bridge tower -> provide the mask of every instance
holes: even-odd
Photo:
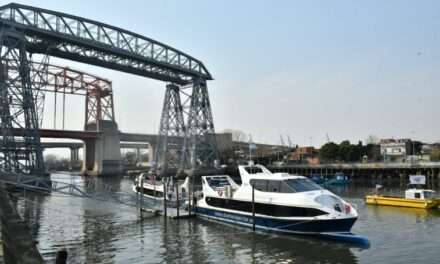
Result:
[[[218,154],[212,113],[206,81],[200,78],[195,78],[193,82],[186,86],[168,85],[165,94],[156,153],[156,167],[162,171],[169,169],[189,169],[212,168],[216,159],[218,159]],[[181,100],[181,95],[186,99]]]
[[[112,84],[110,81],[99,78],[95,76],[89,76],[95,78],[90,86],[84,82],[87,87],[85,108],[85,130],[99,132],[99,137],[94,140],[85,140],[84,145],[84,160],[82,170],[82,174],[93,175],[120,175],[122,172],[122,165],[120,149],[120,139],[118,126],[115,120]]]
[[[184,154],[182,158],[182,167],[186,169],[211,168],[214,167],[214,163],[218,158],[218,152],[213,119],[211,107],[206,80],[198,78],[193,81],[192,93],[190,99],[189,113],[187,119],[187,132],[184,141]]]
[[[178,139],[184,139],[186,132],[183,113],[183,108],[180,95],[180,87],[174,84],[168,84],[166,88],[163,106],[159,131],[159,139],[156,148],[156,165],[161,171],[165,171],[169,168],[179,168],[181,161],[183,146],[183,141]]]
[[[38,129],[38,122],[32,87],[29,62],[25,47],[25,37],[23,33],[15,30],[13,27],[2,26],[0,29],[0,123],[1,132],[0,159],[0,171],[23,173],[41,174],[44,173],[44,167],[42,149]],[[23,129],[24,133],[17,137],[12,131],[17,128]],[[24,144],[15,144],[19,141],[23,141]]]

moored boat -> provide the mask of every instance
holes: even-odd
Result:
[[[394,206],[401,207],[405,207],[425,209],[434,209],[440,207],[440,199],[435,197],[435,191],[428,189],[424,189],[420,187],[425,185],[425,176],[421,175],[410,175],[410,181],[409,188],[405,191],[405,195],[404,197],[384,195],[378,194],[378,193],[366,196],[365,199],[366,204],[375,205]]]
[[[238,185],[227,175],[202,176],[202,194],[196,202],[195,211],[198,216],[247,227],[255,226],[258,230],[298,234],[349,234],[351,228],[357,219],[358,214],[353,206],[334,194],[314,183],[305,177],[283,173],[272,173],[262,165],[239,166],[242,184]]]
[[[164,178],[159,176],[154,176],[148,173],[142,173],[137,177],[136,177],[134,185],[132,187],[134,192],[145,196],[145,197],[153,200],[162,201],[164,200],[164,194],[165,186],[167,186],[166,191],[166,199],[171,205],[175,204],[178,198],[181,206],[186,199],[187,201],[188,177],[183,181],[172,182],[171,181],[164,185]],[[168,178],[171,180],[174,178]]]
[[[336,172],[338,173],[335,173],[334,177],[332,177],[328,179],[324,182],[324,185],[344,185],[348,184],[348,177],[341,172]]]

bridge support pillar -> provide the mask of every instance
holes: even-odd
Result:
[[[86,175],[98,176],[105,175],[119,175],[123,172],[122,166],[122,162],[120,150],[120,138],[118,128],[115,122],[104,120],[100,120],[98,125],[100,129],[98,138],[91,140],[85,140],[84,145],[84,160],[82,169],[82,173]],[[86,130],[90,131],[92,130],[96,130],[96,124],[93,123],[86,126]]]
[[[136,167],[141,161],[141,157],[140,148],[135,148],[135,156],[136,154],[135,158],[136,162]]]
[[[79,161],[79,148],[71,148],[70,151],[70,170],[71,170],[77,166]]]
[[[157,145],[149,143],[148,152],[148,161],[151,167],[152,163],[154,163],[154,162],[156,158],[155,154],[156,152]]]

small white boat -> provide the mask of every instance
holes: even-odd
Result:
[[[198,216],[248,227],[255,225],[256,229],[286,233],[301,234],[350,234],[350,231],[358,216],[357,212],[353,206],[334,194],[309,180],[305,176],[290,175],[286,173],[272,173],[262,165],[239,166],[242,184],[238,185],[227,175],[202,176],[202,196],[197,200],[195,211]],[[254,204],[252,200],[252,190],[254,186]]]
[[[163,180],[166,178],[158,176],[153,176],[147,173],[141,173],[137,178],[136,176],[135,182],[132,188],[135,193],[142,194],[147,198],[159,201],[163,201],[164,197],[164,191],[165,187]],[[166,200],[174,204],[177,200],[177,195],[179,196],[179,200],[181,205],[183,205],[183,202],[187,200],[188,192],[187,194],[188,186],[188,177],[183,181],[172,182],[173,178],[169,178],[172,180],[167,184],[166,195]]]

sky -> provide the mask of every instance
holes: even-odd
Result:
[[[438,104],[440,97],[440,1],[249,1],[177,1],[116,0],[112,1],[63,1],[55,0],[35,1],[29,0],[22,3],[63,12],[103,22],[135,32],[172,46],[201,60],[215,78],[208,82],[216,132],[226,129],[236,129],[252,135],[255,142],[279,144],[281,135],[285,138],[289,135],[293,144],[321,146],[329,139],[336,142],[347,139],[353,142],[364,140],[370,135],[385,138],[409,137],[428,142],[440,141],[440,108]],[[116,117],[120,129],[126,132],[157,133],[165,88],[165,83],[105,69],[51,58],[52,63],[68,65],[113,80]],[[84,120],[83,99],[69,98],[67,102],[67,129],[82,129]],[[44,127],[53,128],[53,103],[48,97]]]

